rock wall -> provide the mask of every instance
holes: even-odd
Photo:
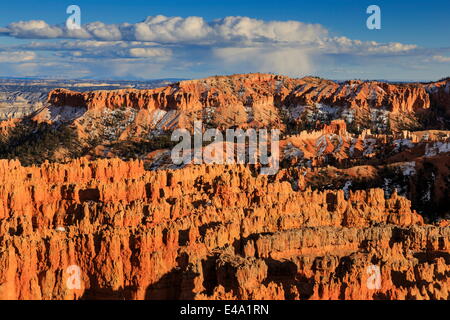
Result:
[[[342,84],[329,81],[312,82],[306,81],[301,87],[293,91],[287,99],[291,104],[308,105],[312,105],[316,103],[338,106],[344,106],[352,108],[387,108],[393,112],[413,112],[424,109],[430,108],[430,99],[425,89],[419,85],[397,85],[374,81],[362,82],[364,81],[348,81]]]
[[[267,74],[247,74],[228,76],[214,77],[198,80],[183,81],[163,88],[148,90],[138,90],[130,89],[107,91],[96,91],[81,93],[63,89],[57,89],[50,92],[48,98],[50,104],[58,106],[83,106],[89,109],[131,107],[139,109],[176,109],[194,112],[206,108],[232,107],[235,112],[243,112],[246,107],[254,110],[256,118],[263,113],[262,106],[282,106],[313,105],[317,103],[354,108],[370,107],[375,108],[386,108],[394,112],[412,112],[430,108],[432,102],[440,105],[447,106],[450,100],[448,80],[429,84],[395,84],[373,81],[359,81],[353,80],[342,83],[316,78],[307,77],[300,79],[293,79],[283,76]],[[273,115],[277,114],[276,109],[267,111],[273,111]]]
[[[430,96],[433,103],[438,106],[445,110],[447,116],[450,116],[450,77],[445,79],[437,82],[426,84],[425,87]]]

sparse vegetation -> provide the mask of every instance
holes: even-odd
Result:
[[[179,142],[175,141],[171,141],[171,136],[168,132],[155,136],[150,139],[145,139],[134,141],[127,140],[115,142],[107,146],[114,154],[121,158],[138,158],[151,152],[156,150],[172,148]]]
[[[45,160],[52,161],[61,160],[57,152],[62,151],[69,158],[79,157],[83,152],[83,148],[75,133],[74,129],[69,126],[62,126],[52,125],[45,123],[39,123],[29,120],[24,120],[9,131],[8,135],[0,137],[1,141],[0,146],[0,158],[7,159],[19,159],[22,165],[42,164]]]

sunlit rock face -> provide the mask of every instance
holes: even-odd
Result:
[[[0,161],[0,219],[1,245],[0,298],[16,299],[128,298],[137,299],[219,299],[223,298],[252,299],[268,298],[275,299],[295,298],[304,299],[359,299],[448,298],[450,229],[444,225],[427,225],[418,213],[411,209],[411,202],[395,193],[386,199],[383,189],[371,189],[355,191],[334,190],[314,191],[309,188],[294,191],[291,182],[304,183],[304,178],[282,169],[272,182],[243,166],[199,166],[176,170],[145,171],[141,161],[99,160],[77,160],[67,164],[45,164],[40,167],[23,167],[16,161]],[[82,285],[79,289],[68,289],[66,269],[72,265],[80,266]],[[381,288],[373,291],[366,284],[370,275],[365,270],[372,265],[380,266]]]
[[[448,127],[449,79],[433,83],[395,84],[372,81],[338,82],[311,77],[296,79],[270,74],[248,74],[183,81],[156,89],[130,89],[77,92],[64,89],[51,90],[37,108],[23,112],[12,112],[0,122],[0,229],[0,299],[449,299],[450,277],[450,132]],[[172,163],[170,134],[177,128],[192,130],[195,120],[201,120],[205,128],[280,129],[280,169],[272,176],[260,175],[260,165]]]

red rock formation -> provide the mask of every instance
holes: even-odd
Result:
[[[209,107],[217,108],[232,107],[237,114],[235,122],[246,107],[252,108],[257,122],[264,112],[272,112],[274,116],[278,115],[276,109],[261,110],[261,107],[289,105],[312,105],[319,103],[336,106],[344,106],[354,108],[370,107],[375,108],[388,108],[394,112],[412,112],[430,107],[430,96],[427,90],[432,93],[432,100],[446,106],[450,100],[446,81],[427,85],[417,84],[391,84],[374,81],[348,81],[340,84],[332,81],[309,77],[300,79],[292,79],[282,76],[267,74],[247,74],[230,76],[214,77],[198,80],[183,81],[163,88],[148,90],[137,90],[131,89],[107,91],[97,91],[82,93],[61,89],[50,91],[48,99],[49,103],[58,106],[83,106],[89,109],[130,107],[138,109],[174,109],[194,112]]]
[[[349,81],[339,84],[331,81],[313,78],[306,78],[301,80],[303,82],[300,87],[290,93],[287,99],[291,104],[304,105],[313,105],[316,103],[320,103],[328,105],[343,106],[354,108],[362,108],[366,107],[377,108],[381,108],[385,107],[394,112],[412,112],[430,107],[430,99],[424,87],[419,85],[405,84],[391,84],[374,81]]]
[[[324,125],[323,133],[326,134],[336,134],[342,136],[348,135],[347,134],[347,126],[345,121],[343,120],[334,120],[328,125]]]
[[[192,125],[192,121],[198,119],[203,116],[203,121],[214,123],[216,127],[227,127],[232,123],[243,126],[262,126],[271,123],[279,123],[279,112],[276,108],[284,98],[297,84],[298,80],[281,76],[261,74],[252,74],[248,75],[237,75],[229,77],[213,77],[205,79],[180,82],[167,87],[149,90],[135,90],[131,89],[107,91],[97,91],[81,93],[63,89],[57,89],[50,92],[48,96],[48,101],[51,105],[62,106],[85,107],[89,110],[101,110],[105,108],[113,109],[127,107],[149,111],[162,110],[166,111],[175,110],[181,115],[178,121],[180,127],[188,128]],[[247,109],[251,109],[250,116]],[[201,114],[202,110],[205,114]]]
[[[107,91],[97,91],[81,93],[63,89],[57,89],[50,92],[48,98],[49,103],[56,106],[71,106],[76,107],[81,106],[86,107],[90,110],[102,108],[113,108],[129,107],[140,109],[164,109],[174,109],[192,112],[208,107],[216,108],[226,106],[234,106],[238,111],[248,105],[256,108],[260,105],[269,105],[281,101],[288,92],[295,86],[298,81],[281,76],[260,74],[252,74],[248,75],[237,75],[229,77],[214,77],[198,80],[184,81],[162,88],[147,90],[138,90],[130,89]]]
[[[77,133],[77,138],[92,148],[88,154],[93,158],[114,157],[90,161],[83,158],[60,164],[46,162],[39,166],[23,167],[18,160],[0,160],[0,299],[350,299],[450,299],[450,230],[448,222],[448,131],[404,132],[397,134],[348,133],[345,120],[334,120],[311,131],[298,130],[279,141],[287,166],[271,177],[254,174],[258,168],[235,165],[187,165],[184,169],[147,171],[149,163],[160,169],[166,166],[171,152],[150,146],[140,160],[123,161],[116,158],[115,144],[125,149],[125,158],[138,156],[134,154],[149,131],[189,127],[196,118],[216,127],[282,127],[290,125],[284,113],[308,105],[322,104],[360,109],[385,107],[395,113],[420,111],[432,107],[448,109],[448,80],[432,84],[390,84],[373,81],[350,81],[341,83],[315,78],[292,79],[277,75],[251,74],[183,81],[160,89],[100,91],[81,93],[60,89],[49,92],[51,108],[34,115],[32,120],[53,122],[52,118],[64,117]],[[442,209],[435,224],[430,224],[429,216],[416,213],[418,198],[425,198],[420,204]],[[0,130],[6,139],[19,120],[0,122]],[[70,265],[80,269],[80,287],[69,286],[74,277]],[[379,271],[380,286],[375,288],[371,284],[374,269]],[[11,141],[20,144],[24,137],[17,132]],[[28,151],[23,148],[13,149],[9,155]],[[75,112],[69,107],[86,107]],[[101,141],[89,145],[89,139]]]
[[[281,170],[273,181],[264,176],[255,176],[250,169],[242,166],[194,166],[187,169],[147,172],[140,161],[101,160],[91,162],[81,159],[68,164],[45,164],[39,167],[23,167],[16,161],[0,160],[0,298],[19,299],[129,298],[134,299],[221,299],[225,298],[252,299],[345,299],[355,298],[372,299],[403,299],[407,298],[448,299],[450,263],[450,228],[424,224],[420,215],[410,209],[410,201],[395,194],[385,200],[383,190],[373,189],[350,192],[347,200],[342,190],[313,191],[309,189],[294,191],[291,186],[297,176],[299,186],[303,175]],[[382,286],[375,291],[367,286],[367,268],[371,265],[380,266]],[[81,288],[72,289],[66,285],[71,275],[66,271],[69,265],[78,265],[82,272]]]

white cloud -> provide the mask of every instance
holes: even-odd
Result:
[[[85,30],[87,34],[89,34],[92,36],[90,38],[110,41],[117,40],[122,40],[122,34],[117,25],[107,25],[101,22],[95,22],[93,23],[87,24],[83,30]],[[74,36],[75,38],[75,35],[71,35]]]
[[[194,44],[207,39],[213,34],[213,28],[200,17],[189,17],[185,18],[177,17],[167,17],[160,15],[159,16],[149,17],[142,22],[128,28],[135,32],[129,32],[130,40],[147,41],[153,41],[163,43],[172,43],[177,42],[194,43]]]
[[[159,48],[132,48],[128,50],[131,57],[141,58],[160,57],[166,57],[171,55],[171,54],[170,50]]]
[[[117,40],[134,41],[152,41],[163,43],[215,44],[232,41],[269,42],[290,42],[301,43],[315,41],[327,36],[328,32],[323,26],[316,24],[308,24],[297,21],[267,21],[243,17],[228,17],[208,22],[202,18],[193,16],[184,18],[178,17],[167,17],[160,15],[147,17],[143,22],[132,24],[105,24],[101,22],[86,23],[80,30],[69,30],[64,26],[49,26],[45,21],[23,21],[12,23],[5,28],[0,29],[1,34],[19,38],[66,38],[93,39],[105,41]]]
[[[83,25],[81,29],[69,30],[64,26],[51,26],[40,20],[13,22],[5,28],[0,29],[0,34],[18,38],[69,38],[96,41],[87,43],[91,46],[103,41],[109,42],[114,41],[139,42],[155,42],[161,45],[175,44],[180,45],[207,45],[213,47],[233,47],[237,44],[249,46],[256,43],[289,45],[296,48],[303,47],[313,48],[329,53],[358,53],[367,54],[400,53],[416,49],[415,45],[396,43],[389,43],[385,44],[372,41],[363,42],[358,40],[352,40],[345,37],[328,38],[328,30],[321,25],[304,23],[297,21],[267,21],[243,17],[227,17],[209,22],[200,17],[191,16],[186,18],[157,15],[148,17],[142,22],[134,24],[105,24],[101,22],[94,22]]]
[[[128,58],[133,59],[144,58],[148,59],[153,58],[166,59],[172,55],[172,51],[168,48],[164,48],[154,43],[149,42],[123,41],[107,41],[85,40],[61,40],[63,41],[51,42],[32,42],[32,43],[20,46],[20,48],[25,50],[46,51],[52,51],[57,55],[62,56],[67,55],[75,57],[98,57],[121,58]]]
[[[323,52],[323,53],[334,54],[343,54],[341,53],[360,55],[383,54],[401,54],[410,52],[418,48],[416,45],[404,44],[395,42],[387,43],[381,43],[374,41],[367,41],[353,40],[346,37],[334,37],[332,38],[328,38],[318,41],[314,47]]]
[[[297,21],[266,21],[248,18],[249,17],[226,17],[226,18],[214,21],[211,24],[217,39],[224,41],[234,41],[277,42],[300,43],[304,43],[317,41],[327,36],[328,32],[324,27],[318,24],[308,24]]]
[[[412,56],[422,60],[426,57],[431,62],[449,62],[450,58],[445,56],[447,52],[431,49],[427,51],[413,44],[405,44],[396,42],[384,43],[351,39],[344,36],[332,37],[324,26],[296,21],[268,21],[244,17],[227,17],[207,22],[201,17],[169,17],[158,15],[148,17],[143,21],[138,23],[106,24],[102,22],[94,22],[83,25],[81,29],[69,30],[63,25],[49,25],[41,20],[15,22],[0,30],[0,35],[18,38],[40,39],[27,44],[12,46],[3,50],[29,53],[34,55],[22,55],[23,59],[37,60],[40,64],[53,60],[61,62],[57,70],[76,69],[81,66],[95,75],[101,74],[117,76],[129,76],[136,75],[142,77],[159,71],[178,76],[197,74],[201,75],[239,72],[272,72],[295,76],[301,76],[307,74],[319,74],[321,70],[336,70],[337,65],[344,70],[352,69],[361,72],[370,68],[374,70],[392,70],[392,65],[410,70]],[[7,54],[0,53],[0,62],[15,62],[6,58]],[[45,41],[41,39],[61,39],[57,41]],[[339,73],[348,77],[348,73],[343,71]]]
[[[18,38],[69,38],[87,40],[86,46],[95,47],[103,46],[102,42],[107,42],[106,47],[114,41],[133,42],[138,42],[142,48],[146,42],[158,44],[164,46],[175,44],[179,46],[198,45],[208,46],[212,48],[231,47],[251,47],[257,44],[277,44],[285,47],[290,46],[292,50],[314,49],[320,52],[332,54],[346,53],[355,54],[399,54],[411,51],[418,48],[414,45],[395,43],[379,43],[372,41],[365,42],[344,37],[329,37],[327,29],[321,25],[304,23],[297,21],[267,21],[243,17],[227,17],[209,22],[200,17],[191,16],[186,18],[157,15],[148,17],[142,22],[134,24],[105,24],[101,22],[94,22],[83,25],[81,29],[75,30],[69,30],[64,26],[50,26],[44,21],[15,22],[0,30],[0,34],[7,35]]]
[[[64,32],[60,27],[56,26],[52,26],[48,25],[45,21],[39,20],[32,20],[28,21],[21,21],[12,23],[6,28],[2,28],[0,34],[8,35],[13,37],[20,38],[58,38],[64,36]]]
[[[436,55],[432,57],[432,60],[438,62],[442,63],[446,63],[450,62],[450,57],[440,55]]]
[[[0,52],[0,63],[15,63],[31,61],[35,59],[36,58],[36,54],[34,52],[30,51],[2,51],[4,52]]]

